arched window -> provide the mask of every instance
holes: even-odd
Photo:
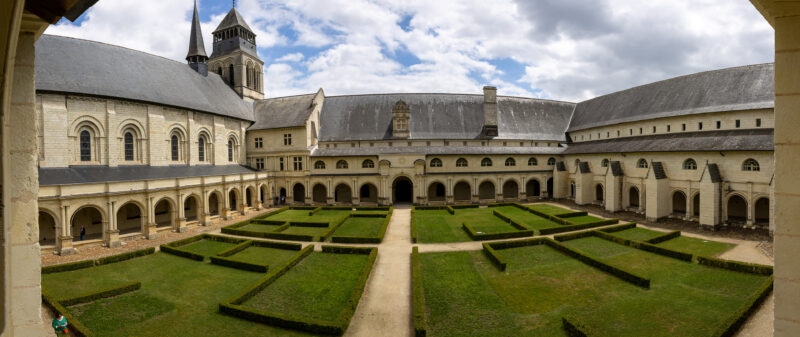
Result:
[[[373,161],[369,159],[367,159],[362,162],[362,168],[374,168],[374,166],[375,166]]]
[[[228,161],[231,162],[233,161],[234,155],[234,146],[233,141],[234,140],[230,139],[227,144],[228,156]]]
[[[343,160],[339,160],[338,162],[337,160],[336,168],[339,169],[346,169],[348,168],[348,164],[347,162]]]
[[[203,162],[205,161],[205,154],[206,142],[205,137],[201,135],[198,140],[198,161]]]
[[[509,157],[505,161],[505,166],[515,166],[516,164],[515,160],[514,159]]]
[[[442,167],[442,161],[438,158],[433,158],[430,163],[430,167]]]
[[[697,169],[697,165],[694,159],[688,158],[690,159],[685,160],[683,164],[683,169],[686,170],[695,170]]]
[[[742,170],[745,171],[760,171],[760,167],[759,163],[755,160],[751,158],[746,160],[745,160],[742,166]]]
[[[609,165],[609,159],[603,159],[601,163],[601,166],[604,167],[608,167]]]
[[[84,130],[80,132],[79,142],[80,144],[80,161],[91,161],[91,135],[88,130]]]
[[[234,67],[231,63],[231,65],[229,65],[229,82],[232,87],[234,84]]]
[[[171,160],[173,161],[177,161],[180,159],[179,156],[179,139],[177,135],[172,135],[170,140],[171,154]]]
[[[220,65],[217,70],[219,76],[222,77],[223,73],[222,67]]]
[[[481,162],[481,166],[484,167],[490,167],[492,166],[492,162],[491,159],[487,158],[483,158]]]
[[[456,167],[467,167],[468,165],[468,164],[467,160],[463,158],[459,158],[456,162]]]
[[[316,161],[314,165],[314,168],[317,169],[325,169],[325,163],[322,161]]]
[[[548,165],[552,166],[556,164],[556,159],[554,157],[550,157],[547,162],[547,166]]]
[[[637,165],[638,168],[648,168],[648,162],[644,159],[643,158],[638,160]]]
[[[580,163],[580,159],[575,159],[575,165],[576,167],[579,166]]]
[[[538,162],[536,158],[534,157],[530,157],[528,161],[528,166],[537,166],[538,164]]]
[[[131,132],[126,132],[124,135],[124,160],[127,161],[133,161],[134,159],[134,140],[133,133]]]

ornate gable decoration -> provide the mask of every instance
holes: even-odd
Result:
[[[398,139],[405,139],[409,138],[410,120],[410,110],[407,104],[402,100],[398,100],[392,109],[392,137]]]

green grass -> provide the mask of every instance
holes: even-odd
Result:
[[[638,227],[634,228],[628,229],[625,230],[611,233],[613,235],[621,237],[632,240],[640,241],[644,241],[666,234],[665,232],[660,232]]]
[[[295,250],[277,249],[279,248],[250,246],[244,250],[227,257],[228,258],[233,260],[259,264],[265,264],[271,267],[279,265],[296,255],[299,252]]]
[[[452,215],[445,210],[416,210],[416,220],[418,237],[418,241],[424,243],[458,242],[465,241],[472,241],[471,239],[462,228],[462,223],[466,221],[478,231],[491,230],[495,233],[498,228],[515,229],[497,217],[493,215],[491,208],[469,208],[467,209],[456,209],[455,215]],[[500,230],[503,231],[512,231],[510,230]]]
[[[308,235],[319,236],[330,229],[327,227],[316,227],[294,226],[290,226],[279,233],[294,234]]]
[[[239,227],[236,229],[249,231],[264,232],[271,232],[281,226],[277,225],[269,225],[254,223],[249,223],[241,227]]]
[[[380,230],[386,218],[362,217],[350,217],[334,232],[335,236],[371,237],[376,237],[380,234]]]
[[[736,246],[735,244],[713,241],[690,237],[682,236],[657,244],[657,246],[702,256],[716,256]]]
[[[505,272],[498,271],[480,251],[437,253],[420,254],[429,336],[565,336],[560,319],[566,315],[578,318],[580,322],[596,331],[592,336],[708,336],[743,304],[746,297],[754,292],[767,277],[701,266],[634,249],[594,237],[566,241],[569,245],[593,254],[618,267],[651,278],[651,290],[642,289],[582,263],[544,245],[506,249],[497,251],[509,263]]]
[[[183,250],[202,255],[207,257],[217,255],[218,253],[231,248],[235,246],[236,244],[211,240],[204,240],[206,239],[194,242],[178,247]]]
[[[574,224],[581,224],[595,222],[599,221],[604,220],[604,219],[592,216],[575,216],[577,217],[573,217],[563,218],[566,220]]]
[[[388,215],[388,211],[374,210],[369,210],[365,211],[363,210],[361,211],[356,211],[352,212],[352,214],[356,214],[373,215]]]
[[[274,312],[297,317],[325,320],[335,320],[344,308],[353,290],[357,285],[359,277],[368,259],[368,255],[320,253],[314,252],[280,278],[250,299],[242,305],[270,312]]]
[[[525,206],[548,215],[554,215],[567,213],[571,210],[547,204],[532,204],[530,205],[525,205]]]
[[[536,215],[529,212],[513,206],[503,206],[494,208],[507,216],[516,222],[521,224],[531,229],[537,230],[562,226],[557,223]]]
[[[70,307],[69,311],[74,314],[98,336],[184,336],[191,335],[214,336],[309,336],[304,333],[263,325],[221,314],[217,311],[219,304],[257,281],[263,274],[256,273],[210,264],[162,253],[151,255],[122,262],[67,272],[42,275],[42,287],[57,298],[69,297],[115,286],[128,282],[142,281],[142,288],[134,292],[88,304]]]
[[[265,220],[282,221],[305,222],[329,222],[327,223],[335,222],[348,215],[352,212],[348,210],[322,210],[316,213],[312,216],[309,216],[310,210],[287,210],[264,219]]]

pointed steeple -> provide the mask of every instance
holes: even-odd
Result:
[[[189,48],[186,59],[191,68],[203,75],[207,75],[207,66],[206,61],[208,58],[205,51],[201,28],[199,18],[196,0],[195,0],[193,16],[190,35]]]

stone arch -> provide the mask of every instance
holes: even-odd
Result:
[[[117,229],[119,230],[119,234],[124,234],[139,233],[143,232],[144,222],[144,218],[143,214],[145,207],[137,202],[135,201],[128,201],[119,207],[117,211],[116,218]]]
[[[320,203],[324,204],[327,203],[327,188],[324,184],[320,183],[318,183],[313,186],[312,191],[312,201],[315,203]]]
[[[295,202],[304,203],[305,201],[305,186],[301,183],[295,183],[293,186],[293,201]]]
[[[259,184],[257,188],[258,190],[258,199],[265,207],[269,204],[268,201],[269,201],[267,196],[268,194],[267,188],[267,184]]]
[[[57,234],[57,218],[54,213],[46,209],[40,208],[38,215],[39,237],[39,241],[40,245],[54,245],[56,242]]]
[[[600,202],[604,201],[604,186],[601,184],[599,183],[595,185],[595,200]]]
[[[428,201],[446,201],[446,189],[444,183],[437,181],[433,181],[429,186],[427,195]]]
[[[640,208],[640,198],[641,196],[639,188],[635,186],[631,186],[629,189],[629,203],[630,207]]]
[[[502,188],[503,198],[506,199],[517,199],[519,196],[519,188],[518,184],[515,180],[511,179],[510,179],[505,182],[504,183]]]
[[[392,194],[394,203],[413,203],[414,198],[414,194],[413,183],[411,179],[406,176],[401,176],[396,177],[393,181],[392,186]]]
[[[279,191],[279,194],[280,204],[285,204],[285,199],[287,195],[287,191],[285,187],[281,187]]]
[[[224,208],[222,203],[223,199],[220,191],[213,191],[209,194],[208,201],[208,205],[209,209],[206,213],[212,216],[220,216],[220,209]]]
[[[686,195],[683,191],[677,190],[672,193],[672,211],[673,215],[679,216],[683,216],[687,215],[687,207],[686,209],[687,202]]]
[[[553,196],[553,187],[554,185],[553,178],[551,177],[547,179],[546,184],[546,188],[547,196],[550,198],[554,197]]]
[[[378,192],[377,188],[374,184],[370,183],[363,183],[359,190],[359,201],[362,202],[373,203],[377,203],[378,199]]]
[[[570,183],[570,198],[575,198],[575,194],[576,190],[575,183],[576,182],[572,181]]]
[[[70,136],[73,140],[71,148],[76,150],[74,160],[80,162],[96,162],[100,161],[102,154],[100,143],[101,139],[105,138],[105,131],[102,127],[102,123],[94,117],[88,116],[81,116],[73,122],[70,131]],[[83,143],[84,139],[83,134],[87,135],[86,140],[86,154],[81,150],[84,149]]]
[[[334,191],[334,201],[337,203],[352,203],[352,190],[348,184],[344,183],[340,183],[335,186]]]
[[[727,208],[726,209],[726,218],[729,223],[745,223],[747,220],[747,213],[748,205],[745,197],[737,193],[734,193],[729,196],[726,201]]]
[[[256,196],[257,197],[256,191],[254,186],[250,185],[250,186],[245,187],[245,202],[248,208],[249,207],[254,207],[257,202]]]
[[[470,184],[466,181],[458,181],[454,186],[453,191],[454,201],[467,201],[471,200],[471,188]]]
[[[172,199],[168,197],[163,197],[154,204],[154,222],[157,228],[162,228],[171,227],[175,224],[173,222],[175,218],[174,213],[176,208]]]
[[[693,207],[693,216],[698,217],[700,216],[700,192],[696,192],[698,193],[695,193],[692,199]]]
[[[532,178],[527,181],[526,186],[526,195],[529,197],[537,197],[541,196],[541,187],[540,182],[536,179]]]
[[[184,219],[187,221],[198,221],[200,213],[199,211],[200,199],[196,194],[191,194],[185,198],[183,202],[184,212]]]
[[[479,184],[478,189],[478,196],[480,200],[488,200],[495,199],[495,187],[494,183],[488,180],[485,180]]]
[[[70,221],[73,235],[76,239],[80,239],[81,228],[85,228],[86,234],[85,239],[98,239],[102,237],[104,231],[103,224],[107,222],[105,213],[102,208],[96,205],[90,204],[79,207],[72,215]]]
[[[238,210],[239,206],[240,193],[238,189],[239,188],[233,187],[228,190],[228,202],[227,207],[230,211],[234,211]]]
[[[168,129],[169,130],[167,142],[168,142],[169,153],[167,157],[170,161],[177,162],[181,161],[185,163],[186,157],[186,146],[188,137],[188,133],[183,125],[176,123],[171,125]]]
[[[770,221],[770,199],[767,197],[761,197],[756,200],[754,206],[754,210],[753,214],[755,223],[761,225],[768,225]]]
[[[95,117],[87,115],[84,115],[77,118],[71,123],[70,128],[70,137],[77,137],[80,130],[84,127],[92,129],[95,133],[95,137],[106,137],[105,131],[103,127],[103,123]]]

